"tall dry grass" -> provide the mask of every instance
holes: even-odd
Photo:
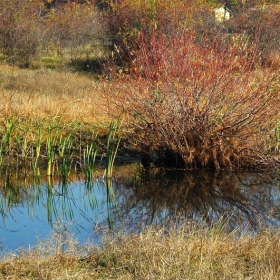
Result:
[[[74,73],[70,71],[58,71],[47,69],[30,70],[26,69],[21,69],[15,66],[0,65],[0,87],[1,93],[0,116],[17,115],[23,117],[46,118],[52,116],[63,116],[67,119],[72,120],[77,120],[81,122],[109,123],[110,121],[107,116],[106,104],[109,100],[100,89],[99,82],[90,76]]]
[[[223,223],[219,223],[209,228],[189,224],[178,230],[172,229],[167,232],[165,229],[147,229],[143,233],[126,236],[121,234],[114,239],[107,238],[101,247],[94,246],[93,244],[78,248],[75,242],[65,241],[58,235],[47,241],[41,241],[37,247],[31,250],[5,256],[0,263],[0,274],[3,279],[195,279],[279,279],[280,267],[279,263],[280,253],[279,231],[265,230],[253,236],[242,234],[238,231],[226,233]],[[68,247],[64,252],[60,251],[63,246]]]

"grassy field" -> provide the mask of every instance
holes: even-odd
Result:
[[[5,256],[0,263],[0,279],[201,279],[279,279],[280,267],[279,263],[280,253],[280,231],[265,230],[254,236],[249,236],[238,231],[226,233],[225,228],[221,223],[214,225],[209,229],[187,223],[185,227],[178,230],[172,229],[168,231],[164,229],[146,229],[143,233],[127,236],[121,234],[113,239],[109,236],[105,237],[102,246],[98,247],[93,244],[77,247],[76,241],[61,241],[58,235],[54,235],[48,240],[41,240],[36,248],[26,251],[22,251],[18,254],[10,254]],[[67,248],[62,252],[62,247]]]

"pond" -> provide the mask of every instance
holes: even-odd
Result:
[[[2,176],[0,182],[0,217],[1,221],[0,232],[0,252],[16,251],[22,248],[27,249],[35,245],[37,241],[49,237],[51,233],[57,233],[63,236],[71,236],[83,244],[89,241],[100,245],[103,235],[108,232],[112,234],[120,232],[127,234],[140,231],[147,226],[179,226],[185,223],[199,222],[209,225],[223,218],[227,219],[227,226],[229,230],[240,228],[245,231],[257,231],[260,227],[269,226],[280,227],[280,181],[273,178],[272,174],[248,173],[236,173],[201,171],[179,171],[159,169],[155,168],[148,171],[142,170],[137,163],[116,168],[113,179],[106,179],[102,176],[97,176],[93,179],[87,180],[81,175],[75,174],[70,176],[66,179],[51,177],[42,178],[19,175],[15,172],[5,172]]]

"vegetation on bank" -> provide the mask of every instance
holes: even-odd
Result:
[[[39,170],[46,166],[50,175],[56,173],[57,175],[63,172],[66,177],[71,168],[84,169],[95,163],[95,155],[103,156],[107,149],[106,143],[110,130],[110,123],[114,123],[112,118],[108,117],[103,109],[106,105],[106,99],[98,88],[98,82],[94,82],[90,77],[69,72],[63,72],[44,69],[33,70],[21,69],[14,66],[0,65],[1,75],[0,80],[2,101],[1,106],[0,128],[1,134],[0,157],[0,166],[13,168],[14,164],[33,170],[34,175],[38,175]]]
[[[279,260],[280,245],[279,231],[265,230],[251,237],[236,230],[232,232],[225,232],[226,224],[219,223],[207,228],[186,222],[181,228],[168,230],[151,228],[145,230],[140,234],[134,234],[127,236],[120,234],[113,239],[108,235],[101,247],[97,247],[93,244],[78,246],[74,240],[63,240],[58,236],[54,236],[49,240],[40,240],[36,248],[5,256],[0,263],[0,274],[3,279],[139,279],[277,279],[280,272]]]
[[[183,168],[208,168],[217,169],[224,168],[232,170],[243,168],[259,168],[274,167],[279,164],[278,135],[278,125],[280,100],[279,89],[279,59],[277,53],[280,41],[274,32],[280,28],[274,19],[279,15],[279,10],[272,8],[263,9],[259,6],[241,8],[233,18],[220,24],[215,21],[211,6],[201,5],[195,1],[190,5],[182,1],[173,7],[170,2],[164,4],[160,1],[155,1],[153,7],[147,4],[146,9],[154,12],[150,18],[140,16],[127,16],[124,24],[122,15],[133,15],[143,3],[134,5],[127,1],[126,5],[114,4],[111,12],[115,21],[112,28],[118,28],[118,32],[110,29],[112,33],[119,35],[115,39],[118,58],[127,68],[118,71],[127,71],[130,75],[116,75],[118,79],[113,81],[114,101],[120,113],[126,114],[132,120],[127,126],[132,135],[130,143],[148,156],[156,154]],[[172,14],[173,21],[167,16]]]

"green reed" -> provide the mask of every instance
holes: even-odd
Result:
[[[12,146],[12,137],[14,130],[16,126],[16,124],[12,117],[8,116],[4,124],[4,129],[2,139],[2,148],[3,154],[6,153],[4,154],[10,155]]]
[[[121,125],[121,121],[118,119],[117,121],[113,121],[110,123],[108,136],[107,141],[107,159],[106,176],[105,180],[107,191],[107,202],[108,214],[107,219],[110,230],[114,230],[115,220],[115,216],[113,212],[111,211],[117,211],[117,204],[114,191],[113,184],[113,179],[112,177],[113,173],[113,169],[117,153],[121,139],[121,138],[118,133]]]
[[[5,129],[5,133],[3,137],[3,141],[5,145],[5,148],[9,150],[10,150],[11,146],[12,133],[15,127],[15,124],[11,117],[8,117],[6,122]]]
[[[119,146],[121,138],[119,137],[118,132],[121,125],[121,123],[119,119],[116,122],[112,121],[109,127],[109,131],[107,141],[107,158],[106,177],[108,178],[112,177],[113,169],[116,156]]]
[[[19,132],[16,134],[16,138],[15,140],[16,144],[17,148],[16,146],[17,155],[18,159],[19,159],[25,163],[27,162],[27,160],[30,150],[32,146],[29,142],[28,144],[28,130],[24,130],[24,132],[22,136],[21,135]]]
[[[98,200],[94,190],[95,184],[96,186],[96,181],[93,180],[86,177],[85,180],[85,192],[83,196],[84,197],[85,207],[86,210],[90,209],[93,210],[97,208],[98,208]]]
[[[2,218],[3,225],[6,226],[6,218],[8,217],[7,213],[6,204],[5,197],[1,195],[0,196],[0,215]]]
[[[53,191],[53,184],[51,180],[52,178],[50,175],[48,178],[47,190],[46,205],[46,206],[48,221],[50,223],[52,223],[53,219],[53,212],[55,215],[59,215],[58,214],[56,211],[56,207],[53,208],[56,204],[53,203],[54,198]]]
[[[16,161],[17,167],[21,166],[30,167],[34,176],[40,176],[40,169],[38,165],[40,163],[46,167],[47,176],[52,176],[57,169],[62,177],[66,179],[75,160],[75,168],[78,163],[86,175],[87,180],[92,180],[97,156],[97,133],[92,132],[92,126],[65,120],[62,116],[47,117],[42,119],[32,118],[26,118],[18,116],[6,117],[2,121],[1,129],[2,139],[0,136],[0,165],[2,167],[4,158],[8,164],[11,163],[11,156],[15,157]],[[121,125],[120,120],[111,122],[108,131],[104,155],[107,154],[106,168],[105,173],[107,177],[112,177],[113,169],[120,142],[119,129]]]
[[[73,145],[72,135],[70,134],[66,137],[64,137],[61,133],[58,148],[58,152],[61,160],[60,169],[60,174],[62,177],[62,178],[66,179],[70,172],[73,159],[71,153],[70,155],[66,152],[69,152],[71,149]]]
[[[46,208],[47,212],[48,222],[52,224],[63,225],[65,222],[74,220],[74,208],[76,208],[75,200],[74,196],[73,187],[65,180],[60,181],[54,189],[53,177],[49,176],[47,187]]]
[[[110,230],[114,231],[115,221],[116,218],[115,211],[119,212],[118,211],[117,206],[117,202],[113,186],[113,178],[107,176],[105,179],[106,186],[107,192],[107,210],[108,214],[107,215],[107,219],[108,225]]]
[[[35,136],[36,134],[35,144],[32,148],[32,162],[33,172],[35,176],[40,176],[40,170],[38,166],[38,162],[41,152],[41,150],[43,142],[43,131],[42,133],[43,126],[41,123],[37,123],[36,125],[35,123]]]
[[[58,127],[47,127],[46,147],[47,165],[47,176],[49,176],[53,175],[54,171],[55,153],[55,147],[57,143],[57,131]]]
[[[97,152],[97,149],[94,143],[89,143],[91,144],[87,144],[85,149],[84,150],[84,158],[83,156],[84,162],[84,170],[86,178],[86,181],[88,181],[92,180],[93,176],[94,169]]]

